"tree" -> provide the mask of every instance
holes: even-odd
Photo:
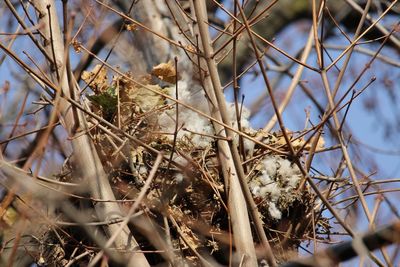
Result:
[[[4,55],[1,62],[3,80],[2,145],[1,173],[3,177],[4,195],[0,209],[3,226],[2,263],[21,266],[31,263],[46,266],[96,265],[147,266],[161,264],[178,265],[240,265],[247,266],[289,264],[304,266],[338,263],[360,254],[360,261],[371,260],[379,266],[392,266],[398,259],[396,252],[383,247],[398,242],[398,212],[392,198],[397,189],[385,188],[385,184],[393,185],[396,179],[380,179],[371,165],[371,160],[358,136],[360,132],[347,119],[357,112],[353,107],[383,76],[395,107],[397,94],[394,75],[399,75],[398,53],[398,1],[245,1],[131,1],[33,1],[14,3],[6,0],[3,9],[5,30],[0,45]],[[385,101],[364,102],[367,108],[380,119],[379,108]],[[394,223],[380,230],[377,215],[385,213]],[[314,258],[296,261],[306,245],[314,250]],[[335,246],[328,245],[337,236],[350,236],[354,241]],[[357,223],[370,231],[363,239]],[[285,43],[291,27],[297,32]],[[387,133],[393,134],[393,124],[387,123]],[[248,86],[254,81],[261,85],[258,89]],[[293,106],[307,111],[302,115],[297,111]],[[379,195],[374,202],[368,195]],[[393,53],[392,60],[383,54]],[[366,64],[351,64],[363,60]],[[256,124],[265,124],[258,130]]]

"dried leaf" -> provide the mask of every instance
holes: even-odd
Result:
[[[75,51],[75,52],[80,53],[82,49],[81,48],[81,43],[75,40],[74,39],[71,43],[71,44],[73,47]]]
[[[187,51],[194,53],[197,51],[195,47],[191,45],[186,45],[185,48]]]
[[[263,143],[268,144],[275,144],[277,141],[277,139],[275,135],[265,131],[261,129],[254,134],[249,133],[251,134],[249,135],[253,135],[253,137],[257,139],[262,141]]]
[[[137,29],[137,25],[132,23],[133,24],[126,24],[125,27],[127,31],[135,31]]]
[[[316,150],[320,150],[324,148],[325,146],[325,142],[323,137],[321,136],[320,136],[317,143]],[[315,139],[315,137],[313,137],[310,141],[305,147],[304,149],[308,151],[310,150],[313,143]]]
[[[174,64],[173,66],[173,62],[169,61],[168,63],[162,63],[154,67],[151,73],[153,75],[157,77],[161,80],[167,82],[175,84],[176,82],[176,70]]]
[[[310,140],[304,147],[304,145],[306,141],[305,138],[301,137],[295,137],[293,132],[287,130],[287,134],[293,147],[295,150],[303,148],[303,145],[305,151],[309,151],[311,148],[313,141],[315,137]],[[273,134],[277,137],[275,144],[278,146],[286,146],[286,141],[282,133],[278,132]],[[318,141],[317,145],[316,150],[323,149],[325,144],[325,142],[322,136],[321,136]]]
[[[293,132],[288,130],[286,130],[286,133],[289,139],[292,146],[295,150],[302,148],[305,143],[305,141],[303,137],[295,137]],[[287,143],[283,134],[281,133],[283,132],[278,132],[273,134],[277,137],[275,145],[276,144],[278,146],[286,146],[287,144]]]
[[[94,67],[92,71],[88,72],[89,71],[84,71],[81,76],[82,80],[84,80],[89,86],[96,94],[102,93],[108,89],[109,85],[107,75],[107,69],[103,66],[99,64]]]

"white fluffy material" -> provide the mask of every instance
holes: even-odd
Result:
[[[272,202],[269,204],[268,211],[272,218],[279,219],[277,220],[281,219],[282,213],[276,206],[277,205],[273,202]]]
[[[240,120],[241,126],[241,127],[246,128],[250,128],[249,118],[250,116],[250,111],[244,106],[240,106],[239,104],[239,113],[241,108]],[[227,106],[227,110],[231,123],[232,121],[231,126],[236,129],[238,128],[236,111],[235,104],[236,103],[229,103],[228,101]]]
[[[184,177],[182,173],[176,173],[174,176],[175,180],[177,183],[181,183],[184,179]]]
[[[268,212],[271,217],[278,220],[281,219],[282,213],[283,210],[278,209],[280,200],[291,201],[290,195],[294,193],[301,178],[301,173],[297,165],[293,164],[288,160],[278,156],[267,156],[260,162],[259,175],[253,178],[249,183],[250,190],[255,197],[259,197],[265,199],[268,204]]]
[[[180,129],[177,135],[178,140],[184,140],[192,142],[196,146],[202,148],[209,146],[213,140],[211,137],[203,136],[201,134],[213,136],[214,134],[214,130],[210,120],[189,109],[179,105],[178,109],[179,113],[178,120],[178,129]],[[188,82],[183,81],[178,82],[178,99],[184,103],[189,105],[194,108],[207,113],[208,107],[207,101],[201,88],[197,86],[189,88]],[[176,121],[176,108],[174,105],[172,108],[163,112],[159,116],[158,123],[162,131],[170,133],[174,133]],[[227,103],[227,107],[230,121],[233,128],[238,129],[235,106],[235,103]],[[249,121],[250,111],[243,105],[241,115],[241,125],[243,129],[251,129]],[[170,96],[176,98],[176,87],[171,87],[166,89]],[[245,139],[244,143],[246,150],[250,150],[255,144],[251,141]],[[173,104],[173,100],[167,100],[167,104]],[[238,135],[235,133],[235,141],[238,142]],[[182,130],[181,127],[188,129],[190,132]],[[169,135],[169,139],[173,140],[173,135]]]
[[[202,148],[209,146],[213,140],[212,138],[202,135],[203,134],[212,136],[214,133],[213,127],[208,119],[189,109],[179,105],[178,108],[178,132],[177,136],[178,140],[188,141],[192,143],[196,146]],[[199,110],[204,110],[206,102],[204,95],[200,92],[191,93],[186,82],[183,81],[178,83],[178,99],[186,104],[190,105]],[[172,140],[176,124],[176,108],[174,105],[172,108],[161,113],[158,119],[158,123],[162,131],[170,133],[172,134],[167,137]],[[176,92],[175,87],[170,87],[168,90],[169,95],[176,98]],[[168,100],[166,104],[172,104],[173,100]],[[190,131],[185,131],[182,127],[187,129]]]
[[[239,107],[239,113],[241,108],[240,119],[241,129],[246,131],[244,132],[255,132],[255,130],[250,126],[250,122],[249,119],[251,114],[249,109],[244,106]],[[236,113],[235,103],[229,103],[228,101],[227,106],[227,110],[231,124],[232,128],[238,130],[237,116]],[[244,145],[245,151],[249,151],[253,149],[254,147],[254,142],[245,138],[244,139]],[[239,138],[239,135],[235,134],[235,141],[238,145]]]

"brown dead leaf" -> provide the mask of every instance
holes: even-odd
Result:
[[[187,51],[194,53],[197,51],[195,47],[191,45],[186,45],[185,48]]]
[[[284,136],[282,132],[276,132],[274,134],[276,138],[275,144],[278,146],[286,146],[287,144],[287,143]],[[293,136],[293,132],[289,130],[286,130],[286,133],[288,137],[291,142],[293,147],[299,144],[299,141],[295,140],[294,139],[292,143]]]
[[[303,147],[305,141],[303,137],[295,137],[293,132],[288,130],[287,129],[286,133],[289,139],[292,146],[295,150],[297,150]],[[277,132],[279,133],[275,133],[275,135],[277,139],[275,144],[279,146],[286,146],[287,144],[287,143],[284,136],[281,132]]]
[[[174,66],[172,61],[167,62],[169,63],[162,63],[152,68],[151,74],[157,77],[161,80],[167,82],[175,84],[176,82],[176,71],[175,66]]]
[[[320,136],[317,143],[316,149],[317,151],[323,149],[325,146],[325,142],[323,137],[321,136]],[[312,150],[311,149],[311,147],[315,139],[315,137],[313,137],[310,141],[305,147],[304,149],[308,151]]]
[[[81,51],[81,43],[75,40],[74,39],[71,43],[71,44],[73,47],[75,51],[75,52],[80,53]]]
[[[107,69],[103,66],[99,64],[94,67],[92,71],[88,72],[89,71],[84,71],[81,76],[82,80],[84,80],[95,93],[97,94],[105,92],[109,86],[107,75]]]
[[[287,131],[287,134],[290,140],[292,147],[296,150],[300,149],[304,146],[304,149],[306,151],[310,151],[314,138],[311,139],[305,146],[303,145],[305,144],[306,141],[304,137],[295,137],[293,132],[291,131]],[[281,146],[286,146],[286,141],[282,133],[280,132],[278,133],[274,133],[277,139],[275,143],[276,145]],[[325,142],[322,136],[320,136],[320,137],[317,144],[316,150],[322,149],[324,148]]]
[[[135,24],[126,24],[125,27],[127,31],[135,31],[137,29],[137,25]]]

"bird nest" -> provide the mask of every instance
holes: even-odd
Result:
[[[227,263],[229,247],[231,243],[229,215],[226,190],[219,161],[216,143],[224,138],[215,134],[210,120],[192,109],[205,110],[206,99],[201,90],[186,82],[180,81],[176,87],[172,65],[165,64],[154,69],[152,75],[141,77],[134,77],[129,73],[114,76],[110,82],[105,68],[97,66],[90,72],[85,72],[83,78],[94,92],[89,98],[93,112],[102,117],[120,129],[120,132],[109,128],[109,132],[93,127],[91,133],[104,166],[108,172],[117,198],[124,200],[135,200],[154,166],[158,152],[162,152],[164,160],[157,168],[157,173],[141,205],[142,212],[151,218],[174,248],[181,251],[192,264],[199,264],[199,253],[213,254],[220,263]],[[266,149],[258,144],[237,135],[235,140],[229,140],[238,144],[242,155],[249,188],[261,214],[267,236],[272,243],[278,260],[282,261],[289,250],[297,250],[301,242],[312,236],[313,226],[322,227],[325,220],[321,217],[312,219],[312,213],[318,209],[320,203],[316,201],[316,197],[304,184],[305,179],[298,165],[288,157]],[[269,133],[252,129],[248,121],[249,111],[245,107],[241,108],[240,130],[269,146],[287,152],[287,144],[281,133]],[[292,146],[296,149],[302,147],[305,151],[309,149],[300,133],[289,133]],[[142,249],[153,249],[151,243],[144,236],[139,241]],[[147,255],[151,263],[157,263],[163,259],[155,253]],[[232,127],[238,129],[238,120],[232,115]],[[235,104],[227,103],[231,114],[235,114]],[[120,144],[110,137],[110,133],[118,137]],[[178,99],[181,104],[177,104],[173,99]],[[143,142],[138,145],[137,139]]]

